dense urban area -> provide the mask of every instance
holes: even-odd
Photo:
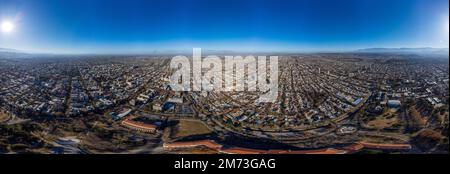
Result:
[[[279,57],[279,92],[275,103],[256,103],[258,92],[227,92],[215,91],[177,92],[170,89],[169,81],[172,70],[169,65],[171,56],[118,56],[96,55],[74,56],[41,55],[29,58],[0,57],[0,153],[185,153],[269,154],[278,153],[314,154],[363,153],[448,153],[449,97],[449,57],[407,54],[371,53],[324,53],[320,54],[284,54]]]

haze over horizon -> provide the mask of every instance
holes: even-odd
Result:
[[[303,52],[349,51],[367,48],[419,48],[423,47],[448,48],[449,43],[448,18],[448,0],[398,0],[394,1],[382,0],[344,0],[340,1],[322,0],[315,1],[301,0],[293,1],[289,0],[277,1],[270,0],[216,1],[197,0],[185,1],[181,0],[155,1],[131,0],[126,1],[114,0],[93,1],[85,0],[68,0],[64,1],[52,0],[27,1],[17,0],[0,0],[0,19],[3,31],[0,35],[0,48],[8,48],[39,53],[92,53],[97,54],[112,53],[136,54],[143,53],[159,53],[171,51],[190,52],[193,47],[199,47],[205,50],[220,50],[269,52],[274,51]]]

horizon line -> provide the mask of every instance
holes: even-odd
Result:
[[[236,51],[228,49],[205,49],[201,52],[208,53],[226,54],[249,53],[253,53],[251,54],[260,53],[266,54],[270,53],[293,54],[303,54],[326,53],[352,53],[356,52],[365,53],[370,53],[370,49],[383,49],[387,50],[392,49],[449,49],[449,47],[433,47],[427,46],[429,47],[369,47],[353,49],[342,49],[326,50],[304,51],[285,50],[273,51],[244,51],[242,50]],[[71,51],[63,52],[65,51],[60,52],[56,51],[52,52],[47,52],[24,50],[19,49],[4,47],[0,47],[0,52],[5,52],[24,54],[50,55],[159,55],[188,54],[192,54],[192,52],[184,49],[172,50],[154,50],[147,52],[128,52],[130,53],[122,52],[96,52],[98,53],[90,52],[69,52]]]

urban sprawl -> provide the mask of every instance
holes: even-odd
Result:
[[[275,102],[260,103],[256,102],[262,91],[173,91],[170,85],[170,77],[174,70],[170,68],[170,56],[103,56],[97,55],[75,56],[42,56],[38,58],[0,58],[0,153],[301,153],[381,153],[390,152],[413,153],[448,153],[449,87],[449,70],[448,57],[441,58],[423,55],[352,53],[331,53],[327,54],[288,54],[279,56],[278,96]]]

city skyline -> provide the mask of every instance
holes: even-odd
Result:
[[[0,0],[0,18],[5,30],[0,35],[0,48],[8,48],[39,53],[72,53],[115,54],[119,53],[128,54],[174,52],[188,52],[194,47],[200,47],[207,50],[254,52],[262,51],[301,52],[353,51],[358,49],[380,47],[394,48],[409,47],[425,47],[448,48],[448,1],[443,0],[433,1],[414,0],[402,1],[331,1],[323,0],[319,2],[307,1],[285,1],[278,3],[269,0],[259,1],[204,1],[200,0],[190,1],[144,1],[134,0],[125,2],[117,1],[66,1],[62,2],[49,0],[35,1]]]

